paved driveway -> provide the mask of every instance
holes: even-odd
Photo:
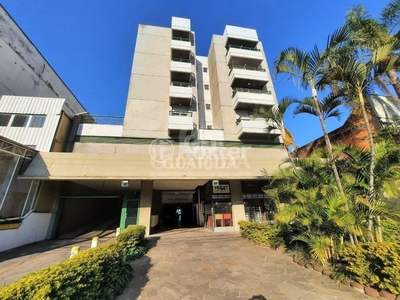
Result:
[[[240,237],[238,233],[231,232],[219,233],[211,232],[205,229],[183,229],[150,236],[150,248],[147,255],[132,263],[135,276],[122,295],[118,296],[117,300],[134,299],[252,299],[273,299],[277,300],[290,299],[318,300],[325,299],[373,299],[347,286],[340,285],[330,279],[326,276],[293,263],[291,257],[280,250],[274,250],[254,245]]]

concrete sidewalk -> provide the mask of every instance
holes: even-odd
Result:
[[[347,286],[340,285],[326,276],[293,263],[291,257],[282,250],[274,250],[254,245],[234,232],[217,233],[204,229],[182,229],[151,236],[149,242],[151,248],[147,255],[132,263],[134,270],[134,277],[122,295],[118,296],[116,300],[137,299],[266,299],[282,300],[294,299],[315,300],[371,299],[371,298]]]

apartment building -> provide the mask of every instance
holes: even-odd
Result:
[[[196,38],[189,19],[172,17],[171,28],[139,24],[125,114],[122,122],[99,122],[95,116],[82,116],[71,153],[38,153],[29,167],[21,177],[40,180],[47,184],[60,183],[58,195],[57,211],[52,230],[53,238],[85,222],[113,217],[119,219],[122,230],[131,224],[141,224],[147,226],[147,234],[162,228],[171,228],[191,226],[205,226],[215,231],[239,229],[237,221],[247,219],[262,220],[273,205],[261,191],[285,156],[279,129],[273,123],[257,117],[254,112],[259,105],[271,106],[278,104],[263,47],[255,29],[227,26],[222,35],[213,35],[208,56],[196,56]]]

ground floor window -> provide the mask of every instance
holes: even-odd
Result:
[[[244,203],[245,212],[245,216],[247,221],[263,223],[264,224],[274,224],[274,219],[275,205],[273,201],[267,197],[267,196],[262,190],[263,187],[270,183],[266,180],[261,180],[259,181],[242,181],[242,195]]]

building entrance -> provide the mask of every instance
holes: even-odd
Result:
[[[161,226],[165,229],[172,228],[191,227],[196,226],[197,222],[196,215],[196,211],[195,207],[193,203],[193,191],[179,191],[175,192],[163,191],[162,194],[162,201],[161,218],[160,222]]]

